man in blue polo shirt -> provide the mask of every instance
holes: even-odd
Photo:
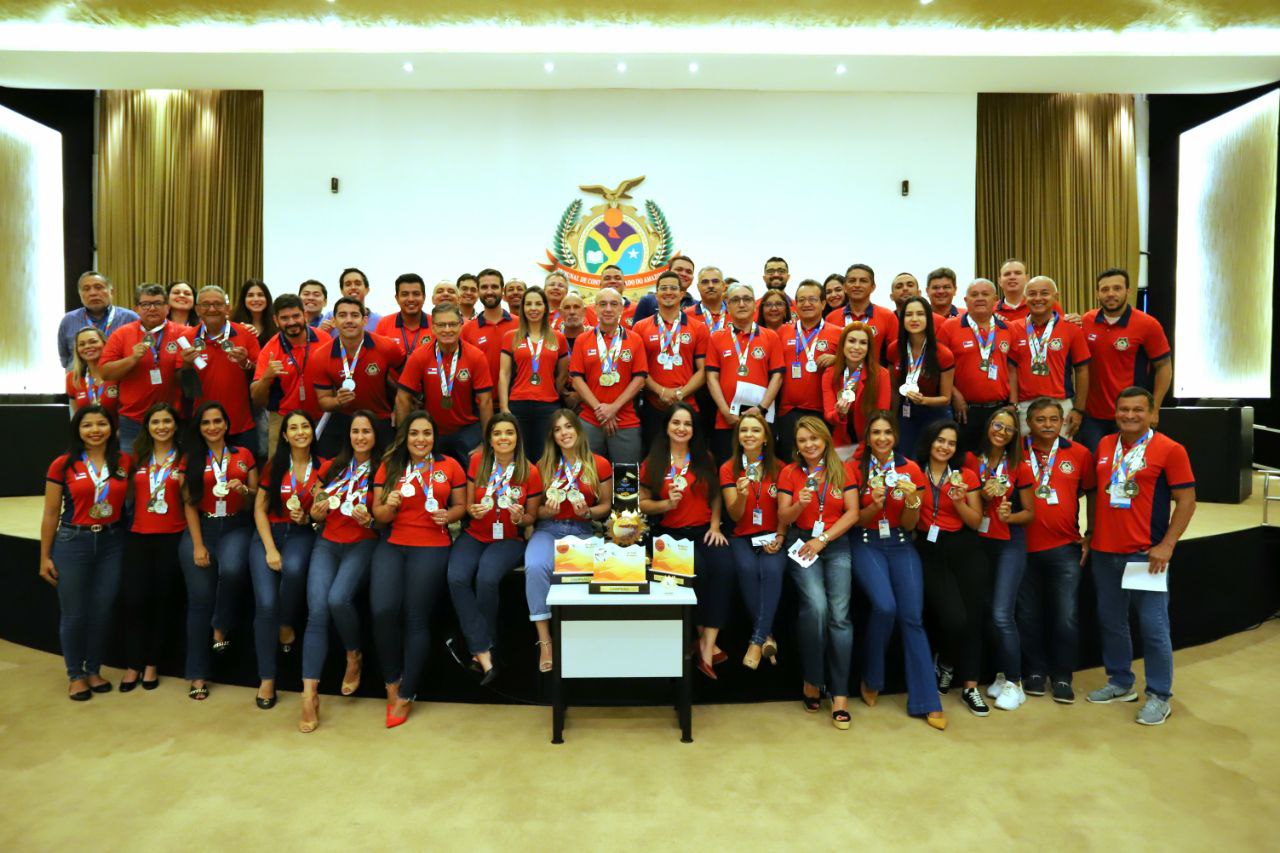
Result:
[[[78,332],[91,325],[102,331],[105,339],[109,339],[114,331],[139,319],[137,313],[126,308],[113,306],[111,284],[107,276],[95,271],[87,271],[80,276],[78,286],[82,307],[66,313],[60,323],[57,337],[59,357],[63,368],[68,370],[74,353],[74,340]]]

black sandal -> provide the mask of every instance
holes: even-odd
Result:
[[[212,651],[218,654],[224,653],[231,645],[231,641],[228,639],[212,642]]]
[[[207,686],[196,687],[192,686],[189,690],[188,695],[191,700],[202,701],[206,699],[209,694],[209,690]]]
[[[821,707],[821,695],[812,697],[806,695],[802,695],[802,700],[804,708],[806,712],[815,713],[819,711]]]
[[[834,726],[840,730],[849,730],[851,723],[851,717],[848,711],[843,709],[832,710],[832,721]]]

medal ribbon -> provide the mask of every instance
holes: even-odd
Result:
[[[679,318],[672,324],[670,334],[667,333],[663,319],[660,313],[654,315],[656,326],[659,333],[660,353],[666,352],[673,356],[676,354],[674,344],[680,325]]]
[[[435,357],[438,369],[442,397],[448,398],[452,396],[452,392],[456,379],[458,362],[462,344],[459,341],[454,350],[448,371],[445,370],[442,352],[438,344],[435,348]]]
[[[176,450],[171,448],[162,464],[158,465],[153,452],[148,469],[149,494],[151,501],[156,501],[163,492],[164,484],[171,472],[173,464],[176,458]]]
[[[545,341],[545,334],[538,339],[536,350],[534,346],[532,338],[526,338],[526,345],[530,354],[532,374],[538,374],[539,370],[541,356]]]
[[[1028,335],[1028,344],[1031,351],[1033,363],[1046,363],[1049,344],[1052,333],[1059,316],[1054,312],[1040,335],[1036,334],[1033,322],[1029,315],[1026,323]]]
[[[704,321],[707,325],[710,332],[718,331],[724,327],[726,312],[722,305],[722,310],[717,314],[708,311],[702,303],[698,303],[698,314],[704,317]]]
[[[209,466],[213,473],[216,484],[226,484],[226,473],[229,462],[227,451],[224,445],[221,456],[220,465],[219,460],[215,460],[212,451],[207,451]]]
[[[339,342],[340,357],[342,358],[344,379],[352,379],[354,382],[355,372],[363,347],[365,338],[362,335],[360,343],[353,357],[348,361],[346,349],[345,345]]]
[[[739,331],[735,326],[732,330],[732,338],[736,355],[738,362],[740,371],[745,369],[747,357],[749,355],[751,346],[758,332],[758,326],[753,322],[751,326],[745,349],[739,345]]]
[[[1144,436],[1140,439],[1126,452],[1121,455],[1122,445],[1119,436],[1113,453],[1112,468],[1110,480],[1110,485],[1114,486],[1132,480],[1145,456],[1146,445],[1153,435],[1153,430],[1149,429]]]
[[[815,488],[818,492],[818,497],[819,501],[817,518],[822,521],[826,497],[829,490],[825,482],[825,462],[817,464],[816,468],[811,471],[806,468],[806,488]]]
[[[86,368],[84,376],[86,395],[90,405],[99,403],[105,390],[105,382],[97,381],[90,370]]]
[[[754,463],[748,463],[745,452],[741,454],[741,460],[744,474],[746,474],[751,467],[756,467],[760,472],[760,480],[753,483],[755,503],[759,506],[760,495],[763,488],[764,475],[762,463],[763,458],[763,454],[758,455]]]
[[[204,341],[211,343],[220,345],[229,339],[231,330],[231,322],[226,322],[224,326],[223,330],[219,336],[215,337],[209,337],[206,326],[203,322],[199,328],[196,337],[197,342]],[[152,353],[155,354],[154,348]]]
[[[583,464],[581,460],[577,460],[572,467],[569,464],[568,459],[561,455],[561,460],[555,476],[553,479],[552,486],[562,485],[567,490],[572,490],[574,486],[578,483]]]
[[[814,362],[814,351],[816,347],[816,339],[826,322],[821,319],[810,334],[804,335],[801,321],[797,319],[795,323],[795,363],[799,363],[802,353],[806,356],[806,362]]]
[[[667,474],[666,479],[673,483],[676,478],[686,474],[690,466],[691,456],[687,451],[679,468],[674,458],[670,458],[670,467]]]
[[[1054,462],[1060,446],[1060,438],[1055,438],[1053,446],[1046,459],[1043,469],[1039,464],[1037,453],[1029,437],[1027,443],[1032,471],[1039,487],[1048,487],[1052,472]],[[1041,470],[1045,471],[1043,476]]]
[[[603,335],[598,328],[596,332],[597,345],[601,366],[601,374],[617,372],[616,362],[622,343],[622,331],[621,323],[614,333],[610,345],[606,348]]]
[[[364,497],[368,490],[368,481],[371,461],[366,461],[357,468],[353,458],[339,483],[346,486],[346,502],[354,503]]]
[[[89,324],[103,332],[105,336],[109,337],[108,331],[114,318],[115,306],[110,306],[104,317],[104,322],[100,327],[89,313],[87,307],[85,310],[85,317]]]
[[[908,367],[905,380],[906,384],[916,384],[918,387],[918,380],[922,371],[926,347],[923,346],[919,356],[914,356],[910,341],[908,339],[907,346],[907,359]]]
[[[153,329],[143,329],[152,339],[150,350],[155,366],[158,367],[160,363],[159,351],[163,343],[164,334],[167,323],[161,323]]]
[[[861,378],[863,370],[863,365],[861,365],[850,375],[850,370],[846,367],[844,371],[843,386],[843,390],[848,391],[855,391],[857,385]]]
[[[292,494],[301,500],[299,493],[295,470],[291,459],[289,475],[290,477],[290,486]],[[304,489],[312,476],[313,458],[309,457],[302,482]]]
[[[109,489],[109,478],[110,472],[109,467],[105,462],[101,469],[96,468],[91,461],[87,453],[82,453],[82,460],[92,482],[94,486],[94,504],[101,502],[107,497]]]
[[[485,489],[485,497],[494,497],[496,509],[496,499],[508,491],[510,480],[514,473],[516,463],[512,461],[504,469],[499,467],[495,462],[494,466]]]
[[[965,320],[977,341],[981,360],[989,363],[997,332],[996,322],[993,316],[990,320],[990,330],[985,342],[978,325],[969,314],[965,314]]]
[[[984,454],[980,459],[980,467],[979,476],[980,482],[985,483],[988,478],[987,472],[989,469],[989,461]],[[997,467],[991,470],[991,476],[999,477],[1003,475],[1007,467],[1007,463],[1008,459],[1007,455],[1002,455],[1001,460]]]

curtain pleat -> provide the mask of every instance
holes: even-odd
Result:
[[[117,304],[133,304],[133,287],[143,282],[189,281],[192,285],[219,284],[234,297],[245,279],[262,277],[262,93],[254,91],[103,91],[100,105],[96,224],[99,269],[113,280]]]
[[[1094,306],[1094,276],[1106,267],[1124,266],[1137,281],[1139,258],[1139,236],[1134,101],[1132,95],[1102,94],[979,94],[978,109],[975,258],[979,275],[996,280],[1003,261],[1016,256],[1026,263],[1029,275],[1049,275],[1058,285],[1065,310],[1082,312]]]

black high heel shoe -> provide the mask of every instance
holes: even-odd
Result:
[[[126,693],[131,692],[139,686],[140,682],[140,678],[136,678],[134,681],[126,681],[122,680],[119,685],[119,692],[123,694]]]
[[[142,680],[140,682],[143,689],[148,691],[155,690],[159,685],[160,681],[158,677],[150,681]]]
[[[262,710],[270,710],[277,704],[277,697],[274,693],[272,696],[265,698],[256,696],[255,701],[258,708]]]

